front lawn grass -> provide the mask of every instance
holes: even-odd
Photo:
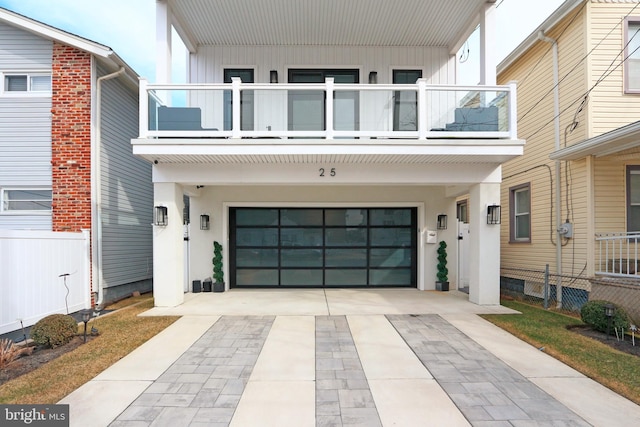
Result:
[[[99,331],[99,335],[90,341],[31,372],[8,382],[0,386],[0,404],[53,404],[72,392],[167,327],[179,317],[138,317],[139,314],[153,307],[153,297],[144,296],[122,301],[115,307],[106,308],[118,308],[116,312],[91,320],[88,324],[88,330],[95,326]],[[79,333],[85,329],[81,325]]]
[[[518,311],[523,315],[483,315],[482,317],[514,335],[538,348],[544,347],[545,352],[605,386],[640,405],[640,358],[614,349],[598,341],[568,330],[566,326],[583,324],[581,320],[561,314],[545,310],[515,301],[502,301],[503,305]]]

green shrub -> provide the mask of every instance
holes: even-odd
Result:
[[[67,343],[78,333],[78,325],[72,316],[60,314],[52,314],[42,319],[35,324],[31,330],[30,336],[36,344],[48,347],[56,347]]]
[[[594,329],[603,332],[607,332],[608,324],[608,319],[605,313],[605,305],[612,303],[602,300],[594,300],[588,302],[581,307],[581,320]],[[611,320],[611,332],[613,332],[614,328],[621,328],[625,330],[629,328],[630,322],[629,316],[627,314],[621,307],[612,304],[615,308],[615,313]]]

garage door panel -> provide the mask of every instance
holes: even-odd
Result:
[[[417,287],[417,208],[230,208],[230,287],[351,287],[380,286]]]

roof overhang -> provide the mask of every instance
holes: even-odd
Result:
[[[479,24],[481,15],[486,4],[493,4],[496,0],[406,0],[400,1],[378,0],[238,0],[234,1],[210,0],[159,0],[167,3],[171,12],[174,27],[188,46],[211,45],[231,46],[244,45],[331,45],[358,46],[445,46],[453,55]]]
[[[129,81],[137,87],[139,75],[121,58],[109,47],[101,44],[40,22],[0,7],[0,21],[16,27],[36,35],[40,37],[79,49],[95,56],[105,64],[112,71],[124,67]]]
[[[551,153],[549,157],[553,160],[577,160],[589,156],[593,156],[598,157],[615,154],[626,150],[640,146],[640,121],[639,121],[614,130]]]
[[[134,154],[154,163],[216,164],[314,164],[327,162],[336,163],[381,164],[458,164],[489,163],[498,165],[523,154],[524,140],[456,140],[454,144],[449,140],[408,141],[404,140],[375,140],[375,143],[367,143],[362,140],[342,140],[329,142],[325,140],[306,140],[294,143],[275,144],[258,139],[238,140],[229,139],[214,144],[210,140],[164,139],[160,140],[132,139]]]
[[[530,50],[534,44],[540,42],[539,34],[544,34],[554,27],[563,19],[576,8],[584,3],[586,0],[566,0],[542,23],[522,42],[501,62],[497,65],[497,71],[498,75],[519,59],[524,54]]]

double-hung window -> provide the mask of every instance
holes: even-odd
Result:
[[[530,183],[510,188],[510,242],[531,242],[531,200]]]
[[[634,18],[627,18],[625,21],[625,49],[624,76],[625,92],[630,93],[640,93],[640,18],[636,17]]]
[[[52,88],[52,79],[50,73],[4,73],[3,85],[3,92],[6,94],[16,94],[39,93],[43,94],[50,93]]]
[[[627,166],[627,232],[640,232],[640,166]]]
[[[49,189],[35,188],[5,189],[0,190],[0,212],[9,214],[12,213],[18,214],[29,213],[44,213],[51,212],[52,206],[52,191]]]

